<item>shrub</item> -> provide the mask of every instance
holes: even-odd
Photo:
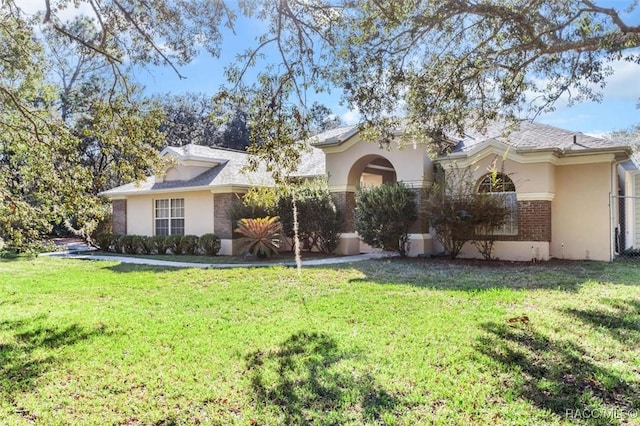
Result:
[[[143,254],[150,254],[154,251],[153,237],[145,236],[141,236],[139,242],[139,251]]]
[[[98,248],[103,251],[107,252],[111,251],[114,241],[114,235],[110,233],[100,233],[95,236],[94,241]]]
[[[183,252],[188,255],[196,255],[198,250],[199,242],[199,237],[195,235],[186,235],[181,237],[181,244]]]
[[[140,236],[134,235],[124,235],[120,237],[120,243],[123,249],[126,254],[137,254],[140,246]]]
[[[256,187],[252,187],[242,198],[238,197],[231,205],[227,212],[228,217],[232,222],[234,228],[238,226],[240,220],[244,218],[261,218],[276,215],[278,197],[279,196],[274,188]]]
[[[184,252],[182,244],[182,236],[178,235],[170,235],[165,237],[166,239],[166,243],[168,247],[174,255],[182,255]]]
[[[473,168],[458,169],[454,167],[446,171],[446,180],[443,174],[438,183],[434,184],[428,191],[425,204],[431,225],[436,230],[436,238],[442,245],[451,258],[456,258],[460,253],[465,243],[473,241],[481,254],[485,259],[491,259],[494,241],[493,230],[505,223],[508,212],[504,205],[504,201],[502,197],[476,191],[476,184],[473,174]]]
[[[281,195],[278,201],[278,211],[283,229],[283,234],[289,238],[294,238],[293,221],[293,200],[295,196],[298,215],[298,234],[303,248],[307,250],[317,249],[322,252],[329,254],[337,248],[341,223],[341,216],[336,207],[330,192],[326,178],[316,178],[308,180],[304,180],[294,185],[290,193]]]
[[[383,184],[379,186],[370,188],[359,188],[356,195],[355,227],[363,241],[374,247],[395,251],[404,257],[408,255],[409,247],[409,240],[408,233],[410,225],[417,219],[417,207],[415,199],[415,193],[405,185],[401,183]]]
[[[157,235],[152,237],[150,243],[152,247],[152,250],[156,252],[157,254],[162,255],[166,254],[169,248],[170,248],[166,236]]]
[[[116,253],[122,253],[123,251],[123,238],[127,236],[125,235],[113,235],[113,251]]]
[[[221,247],[221,241],[219,237],[213,234],[205,234],[200,237],[199,242],[199,247],[201,251],[205,254],[209,256],[216,256],[219,251]]]
[[[278,220],[278,217],[267,217],[263,218],[244,218],[239,220],[238,227],[233,231],[245,236],[237,240],[242,253],[250,253],[260,258],[267,257],[277,253],[280,245],[280,240],[281,224]]]

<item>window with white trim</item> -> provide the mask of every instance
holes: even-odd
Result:
[[[171,199],[159,199],[155,200],[155,235],[161,236],[174,235],[185,235],[184,206],[184,198],[173,198]]]
[[[480,181],[478,188],[478,193],[487,193],[501,197],[504,201],[504,205],[509,213],[503,225],[493,231],[493,235],[518,235],[518,207],[515,183],[505,174],[499,173],[497,174],[486,174]]]

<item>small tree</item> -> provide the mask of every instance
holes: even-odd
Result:
[[[340,214],[335,205],[329,189],[327,179],[323,177],[300,181],[292,185],[289,192],[281,194],[277,204],[277,210],[280,216],[283,227],[283,232],[285,236],[292,239],[294,235],[293,204],[293,198],[295,197],[299,223],[298,234],[304,249],[309,250],[316,249],[328,255],[336,249],[339,241]]]
[[[456,258],[460,253],[465,243],[473,241],[476,246],[485,259],[491,259],[495,239],[493,235],[494,230],[505,222],[508,212],[504,205],[504,201],[501,196],[485,193],[478,193],[473,173],[474,169],[470,167],[460,168],[454,166],[443,173],[439,173],[436,182],[427,192],[425,207],[428,214],[430,223],[436,232],[436,238],[442,245],[451,258]]]
[[[417,219],[417,209],[415,193],[403,183],[385,184],[371,188],[362,187],[358,189],[356,196],[355,227],[363,241],[374,247],[398,252],[402,257],[407,257],[409,250],[409,240],[408,233],[410,225]]]
[[[504,203],[504,197],[498,194],[483,193],[485,194],[476,194],[474,209],[478,224],[475,229],[475,235],[472,243],[485,260],[491,260],[493,257],[493,250],[496,239],[495,230],[505,224],[509,212]]]

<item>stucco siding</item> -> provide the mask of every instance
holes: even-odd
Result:
[[[610,260],[610,224],[609,195],[611,188],[611,163],[597,163],[579,165],[557,166],[555,171],[556,195],[552,202],[552,233],[551,256],[556,258],[575,259]]]
[[[433,180],[432,162],[429,158],[423,145],[418,144],[415,148],[411,145],[404,146],[400,148],[394,143],[390,150],[381,149],[377,143],[359,142],[340,152],[326,153],[326,170],[329,177],[329,186],[356,185],[365,166],[376,156],[383,157],[391,163],[396,173],[397,180],[412,186],[421,187],[425,181],[429,182]]]
[[[550,163],[521,163],[508,159],[503,162],[501,156],[497,155],[490,155],[481,159],[476,162],[474,176],[478,180],[489,172],[492,166],[496,167],[498,171],[509,176],[514,183],[518,194],[536,194],[555,193],[555,183],[554,166]]]
[[[213,201],[213,194],[208,191],[200,191],[196,192],[191,192],[151,195],[145,195],[128,197],[127,202],[127,233],[134,235],[154,235],[154,204],[156,199],[177,198],[184,198],[185,222],[185,234],[201,235],[207,233],[212,233],[214,228]]]
[[[214,227],[214,195],[209,191],[195,192],[187,193],[182,196],[171,197],[174,198],[185,198],[185,234],[190,235],[202,235],[208,233],[213,233]]]
[[[127,233],[133,235],[145,235],[149,236],[153,235],[153,228],[154,214],[153,209],[154,197],[151,195],[142,195],[138,196],[128,197],[127,202],[128,211],[127,218]]]

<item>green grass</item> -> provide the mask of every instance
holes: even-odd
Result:
[[[166,254],[162,255],[154,254],[127,254],[97,251],[88,251],[84,252],[78,252],[78,254],[93,256],[92,255],[120,257],[132,257],[166,261],[199,263],[212,264],[254,264],[258,265],[272,263],[294,262],[295,258],[293,252],[282,252],[267,258],[261,259],[255,258],[249,259],[244,256],[217,256],[195,255],[180,255]],[[319,259],[323,258],[334,257],[320,253],[303,251],[301,255],[302,260]]]
[[[589,262],[539,264],[535,265],[402,260],[371,261],[330,268],[306,268],[300,279],[293,268],[209,270],[163,268],[65,259],[37,258],[0,261],[0,418],[3,424],[124,424],[128,425],[215,424],[472,424],[585,424],[589,425],[638,424],[640,419],[627,416],[640,408],[640,269],[636,265]],[[600,414],[597,418],[569,419],[565,410],[580,410],[578,414]],[[509,322],[525,315],[529,321]]]

